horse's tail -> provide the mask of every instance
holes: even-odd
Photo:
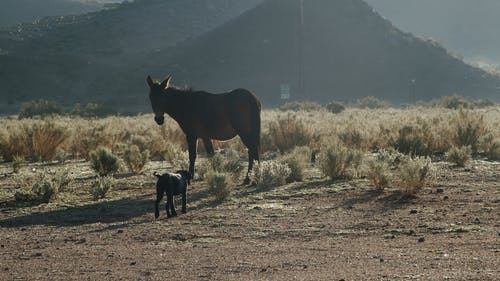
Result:
[[[254,109],[252,111],[251,122],[253,131],[257,134],[256,138],[257,152],[256,159],[260,159],[259,156],[261,153],[260,136],[261,138],[261,113],[262,107],[261,103],[257,97],[252,93],[252,98],[254,105],[253,104]]]

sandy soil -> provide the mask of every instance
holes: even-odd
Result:
[[[10,167],[2,166],[3,177],[0,181],[0,280],[298,280],[497,280],[500,273],[500,164],[476,160],[465,168],[455,168],[446,163],[438,163],[435,178],[416,198],[405,199],[394,189],[376,191],[365,179],[336,182],[330,182],[320,177],[311,167],[307,181],[265,190],[252,187],[237,187],[229,201],[220,204],[211,199],[203,182],[195,182],[189,189],[188,213],[168,220],[163,210],[158,221],[153,217],[154,178],[150,176],[153,166],[143,175],[120,175],[108,200],[92,201],[88,192],[89,172],[84,163],[72,163],[65,165],[78,172],[73,189],[60,195],[56,202],[35,206],[15,205],[11,192],[17,176],[7,172]],[[22,168],[29,173],[33,166]],[[48,169],[62,169],[58,165]]]

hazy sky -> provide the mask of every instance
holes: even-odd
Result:
[[[497,29],[500,25],[500,0],[364,0],[374,7],[377,12],[388,19],[401,29],[423,37],[431,37],[453,51],[463,55],[468,61],[482,61],[500,64],[500,33]]]

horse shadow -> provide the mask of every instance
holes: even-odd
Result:
[[[115,223],[128,221],[142,216],[152,211],[152,199],[143,197],[122,199],[110,201],[103,201],[81,206],[71,207],[61,209],[34,213],[0,220],[0,227],[14,228],[15,227],[25,227],[37,225],[41,225],[63,227],[67,227],[98,223]]]

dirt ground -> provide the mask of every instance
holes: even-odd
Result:
[[[456,168],[446,163],[438,163],[435,178],[416,198],[404,199],[395,188],[377,192],[366,179],[332,182],[320,177],[316,169],[310,168],[307,181],[264,190],[253,187],[237,187],[229,201],[218,203],[211,199],[203,182],[196,182],[189,188],[188,213],[168,220],[163,209],[159,221],[153,217],[154,179],[150,174],[163,163],[153,163],[143,175],[119,175],[108,199],[93,202],[88,191],[90,172],[83,161],[65,165],[78,172],[73,191],[61,194],[55,202],[36,206],[17,206],[10,195],[16,179],[7,165],[1,166],[0,195],[0,280],[371,280],[498,280],[500,273],[500,164],[476,160],[465,168]],[[48,167],[27,166],[21,169],[27,173]],[[62,169],[55,164],[47,169]]]

